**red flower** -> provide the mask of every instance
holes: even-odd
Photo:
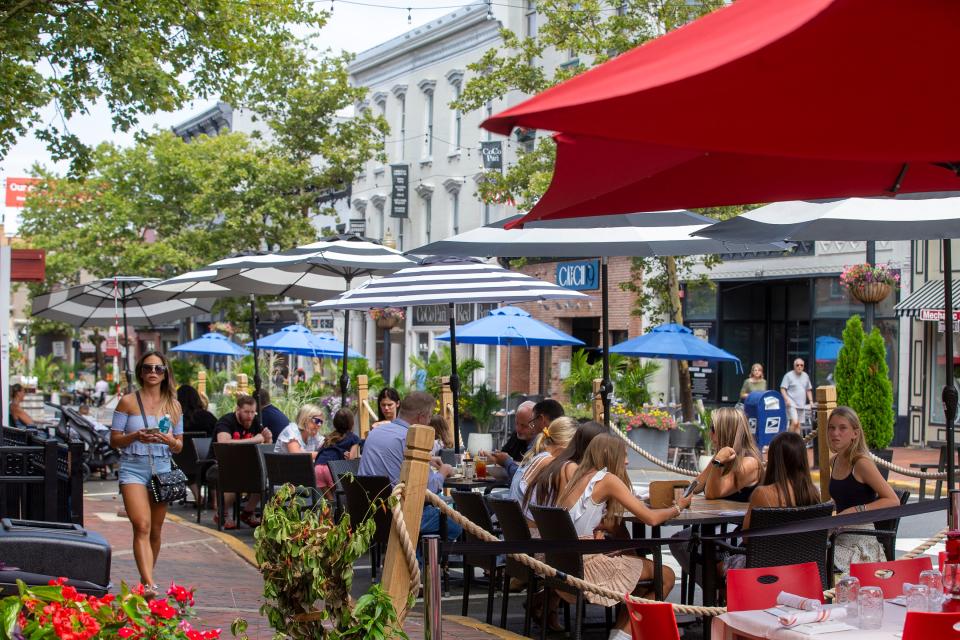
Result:
[[[232,435],[232,439],[237,440],[241,439],[241,436],[239,431],[235,431]]]
[[[129,638],[134,635],[138,633],[139,629],[134,627],[125,626],[118,629],[117,634],[122,638]]]
[[[193,606],[194,602],[193,594],[193,590],[184,587],[171,582],[171,585],[167,592],[167,596],[172,596],[178,603]]]
[[[156,599],[149,602],[149,608],[152,613],[162,619],[168,620],[174,618],[177,614],[177,610],[170,606],[167,600]]]

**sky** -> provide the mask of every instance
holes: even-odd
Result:
[[[344,50],[356,53],[371,48],[450,12],[454,7],[472,4],[469,0],[356,0],[385,6],[372,7],[348,4],[334,0],[332,13],[327,24],[318,34],[316,44],[321,48],[330,48],[336,52]],[[110,129],[110,115],[105,103],[100,102],[92,106],[90,113],[72,118],[67,123],[68,129],[91,146],[107,140],[122,145],[131,144],[134,132],[116,133]],[[30,135],[14,146],[0,162],[0,178],[28,176],[31,167],[36,163],[63,171],[67,163],[56,164],[52,162],[43,143]],[[194,114],[211,106],[216,101],[201,101],[190,104],[180,111],[160,113],[142,119],[140,125],[147,130],[169,128],[184,121]],[[0,207],[4,217],[5,233],[15,233],[18,225],[17,209]],[[46,123],[57,117],[52,107],[42,114],[41,122]],[[318,0],[318,6],[329,11],[330,3]],[[415,7],[410,13],[412,21],[408,23],[407,5]]]

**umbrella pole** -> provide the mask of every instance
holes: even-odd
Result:
[[[460,382],[457,370],[456,353],[456,327],[455,304],[449,301],[449,327],[451,356],[450,354],[451,367],[450,386],[452,395],[453,407],[453,420],[454,452],[459,454],[461,445],[459,427],[459,396]]]
[[[350,311],[345,308],[344,313],[343,348],[343,353],[341,373],[339,382],[341,393],[341,406],[345,407],[347,403],[347,399],[349,384],[348,364],[349,336]],[[346,279],[346,289],[350,290],[351,278]],[[388,385],[390,381],[384,381]]]
[[[604,426],[610,427],[610,405],[613,386],[610,377],[609,344],[609,329],[608,268],[607,257],[601,257],[601,284],[602,306],[602,371],[603,379],[600,391],[602,396]]]
[[[951,240],[944,238],[942,246],[943,260],[945,277],[944,282],[944,313],[945,361],[946,369],[945,384],[942,393],[946,422],[946,441],[948,454],[947,463],[947,490],[949,496],[955,485],[955,434],[954,430],[958,404],[958,393],[954,385],[953,320]]]
[[[129,341],[128,323],[126,309],[125,284],[121,284],[122,292],[121,301],[122,299],[122,314],[124,329],[124,335],[123,339],[124,347],[124,370],[127,383],[126,390],[129,393],[132,389],[131,369],[130,364]]]
[[[505,392],[504,421],[504,437],[506,438],[510,428],[509,417],[510,380],[510,370],[511,346],[507,344],[506,369],[506,373],[505,377],[506,381]]]
[[[251,294],[250,299],[250,329],[251,333],[254,362],[254,394],[257,416],[260,417],[261,410],[260,401],[260,396],[261,380],[259,370],[259,358],[257,342],[256,296]]]

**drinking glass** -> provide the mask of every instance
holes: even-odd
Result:
[[[884,603],[883,592],[880,587],[872,586],[864,586],[859,589],[858,599],[860,612],[859,619],[859,628],[866,630],[875,630],[880,629],[882,624]]]
[[[837,583],[835,589],[836,598],[834,603],[845,607],[847,612],[847,618],[852,625],[859,615],[859,603],[858,599],[860,588],[860,582],[857,577],[847,576],[840,579]]]
[[[478,455],[475,464],[476,478],[483,479],[487,477],[487,461],[486,456]]]
[[[927,586],[922,584],[914,584],[905,589],[905,600],[907,611],[927,612],[929,607],[928,598],[929,590]]]
[[[928,611],[933,612],[940,612],[944,595],[943,592],[943,579],[940,571],[936,569],[929,569],[921,572],[919,580],[919,584],[926,586],[928,589]]]

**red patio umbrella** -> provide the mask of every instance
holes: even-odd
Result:
[[[526,216],[507,226],[517,226],[535,220],[660,210],[695,208],[786,200],[885,195],[900,192],[960,191],[960,179],[955,172],[934,164],[920,163],[907,166],[896,162],[867,162],[780,157],[698,151],[637,142],[605,139],[563,133],[556,135],[557,156],[553,178],[549,189]]]
[[[567,81],[487,120],[483,127],[505,135],[518,126],[693,149],[779,156],[901,162],[952,162],[960,160],[960,128],[956,124],[955,108],[960,101],[960,83],[953,81],[956,42],[960,41],[960,3],[950,0],[737,0],[736,2]]]

